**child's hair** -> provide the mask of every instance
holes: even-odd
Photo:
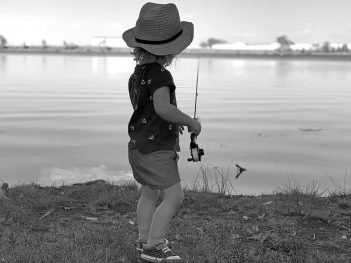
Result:
[[[132,53],[130,54],[134,55],[134,59],[138,64],[142,62],[143,61],[153,62],[157,62],[163,66],[166,67],[172,64],[173,60],[175,57],[175,55],[162,55],[164,56],[155,55],[149,52],[144,49],[139,47],[135,47]]]

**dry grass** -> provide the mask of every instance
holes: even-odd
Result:
[[[233,170],[233,163],[226,168],[221,168],[217,166],[212,167],[206,166],[200,166],[199,171],[197,175],[191,188],[191,190],[209,193],[217,193],[221,195],[232,195],[236,193],[235,189],[232,183],[231,184],[231,179],[235,177]]]
[[[225,262],[351,262],[351,194],[322,196],[317,185],[313,184],[303,188],[296,184],[291,184],[276,190],[273,194],[257,196],[227,195],[227,191],[233,189],[228,182],[230,171],[216,168],[202,170],[207,176],[201,175],[205,183],[203,187],[195,182],[192,190],[186,188],[184,204],[172,221],[168,237],[175,251],[187,262],[208,262],[212,263]],[[133,246],[137,235],[136,216],[135,211],[140,192],[136,185],[116,186],[100,181],[68,186],[44,187],[34,184],[11,187],[9,200],[0,199],[0,262],[125,262],[132,263],[139,261]]]

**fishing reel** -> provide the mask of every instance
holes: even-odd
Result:
[[[205,155],[204,154],[204,150],[199,148],[198,144],[196,143],[197,139],[197,136],[193,133],[191,133],[190,138],[191,136],[190,148],[191,158],[188,158],[188,162],[192,161],[195,162],[201,161],[201,156]]]

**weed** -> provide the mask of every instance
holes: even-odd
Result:
[[[332,177],[329,176],[329,178],[332,184],[333,188],[332,190],[328,190],[329,194],[329,196],[333,197],[334,196],[346,196],[351,195],[351,190],[347,189],[347,183],[346,181],[347,177],[347,173],[345,172],[344,178],[342,182],[337,178],[336,179]]]
[[[226,195],[231,195],[236,193],[235,189],[231,181],[232,178],[235,178],[234,174],[231,173],[232,164],[225,169],[217,166],[211,167],[201,165],[198,173],[193,183],[192,190],[204,192],[209,193],[217,193],[223,196]]]

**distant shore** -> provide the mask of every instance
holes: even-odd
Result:
[[[351,61],[351,52],[337,52],[303,51],[289,51],[285,52],[273,51],[258,51],[236,50],[203,49],[199,48],[195,49],[187,49],[178,56],[183,57],[208,57],[231,58],[263,58],[272,59],[270,58],[279,59],[307,59],[340,60]],[[131,48],[111,48],[89,47],[80,47],[69,49],[61,47],[49,47],[45,48],[36,46],[34,47],[12,47],[0,48],[0,54],[37,54],[60,55],[73,55],[96,56],[130,56]]]

